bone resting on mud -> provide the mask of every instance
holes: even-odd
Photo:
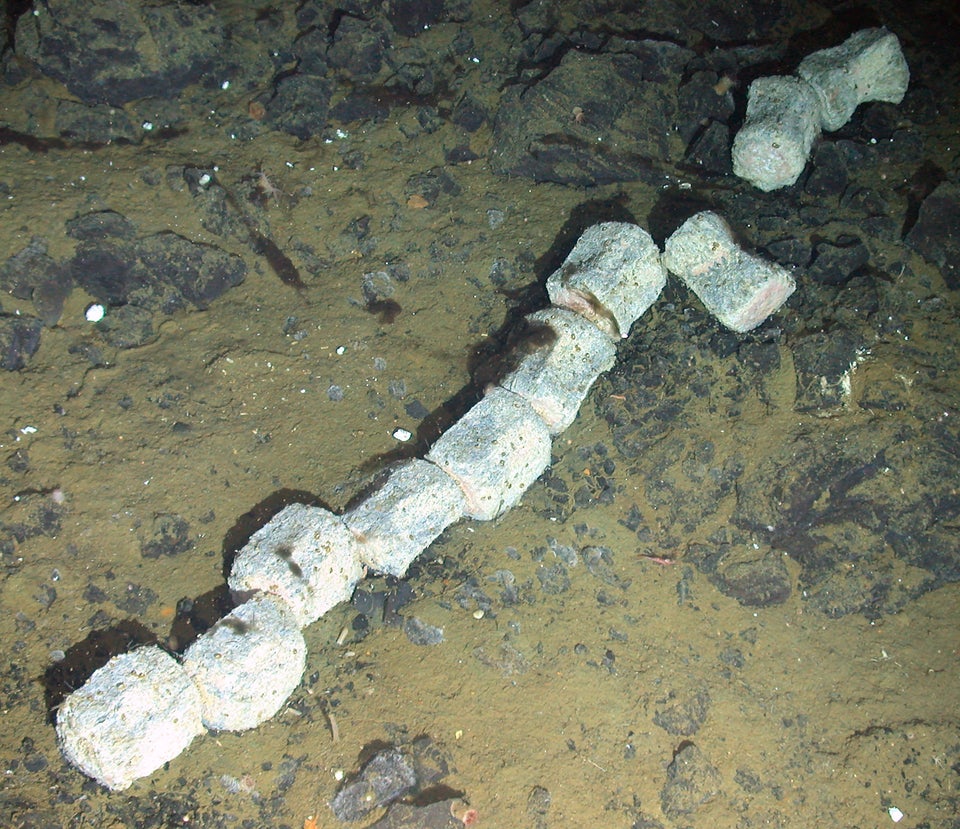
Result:
[[[238,607],[194,641],[180,658],[152,645],[113,657],[60,705],[56,724],[61,750],[69,762],[107,788],[119,792],[179,755],[201,732],[251,730],[277,713],[300,683],[307,659],[303,630],[336,605],[349,599],[366,570],[402,577],[411,563],[450,525],[463,518],[490,520],[512,508],[550,463],[551,438],[569,426],[598,376],[614,364],[615,345],[660,295],[668,269],[676,273],[723,324],[738,332],[753,328],[778,309],[794,289],[790,274],[739,249],[726,223],[714,213],[702,213],[689,219],[667,242],[664,257],[646,230],[630,223],[606,222],[588,228],[546,286],[554,306],[530,315],[525,322],[534,332],[548,332],[524,352],[511,371],[436,441],[424,459],[406,460],[391,469],[385,483],[342,516],[305,503],[286,506],[252,536],[233,561],[227,584]]]
[[[899,105],[905,95],[909,81],[909,69],[897,36],[883,27],[859,30],[838,46],[814,52],[802,60],[794,76],[761,77],[751,83],[748,93],[746,118],[733,143],[732,156],[734,173],[765,192],[794,184],[804,169],[813,144],[822,131],[836,131],[846,124],[860,104],[876,100]]]

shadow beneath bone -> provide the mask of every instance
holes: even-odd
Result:
[[[114,656],[131,651],[140,646],[155,644],[162,646],[155,633],[136,620],[126,619],[104,630],[93,630],[81,641],[67,649],[63,658],[50,665],[37,680],[43,685],[47,723],[53,724],[56,712],[67,696],[83,685],[95,671],[102,667]]]

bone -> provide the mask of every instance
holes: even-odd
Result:
[[[791,275],[780,266],[766,261],[742,249],[737,243],[728,224],[717,214],[707,211],[692,216],[665,242],[664,261],[668,270],[682,280],[701,300],[706,308],[730,329],[740,333],[753,329],[778,309],[795,290],[795,283]]]
[[[253,728],[276,714],[301,680],[306,660],[306,645],[295,615],[282,600],[262,593],[242,604],[197,639],[184,653],[183,668],[193,681],[201,697],[203,724],[210,729],[220,731],[240,731]]]
[[[66,759],[85,774],[110,790],[119,791],[126,789],[137,779],[153,772],[181,753],[204,728],[201,717],[202,705],[198,690],[177,660],[156,646],[150,645],[115,657],[92,674],[86,683],[67,697],[57,711],[57,729],[60,748]]]
[[[813,143],[820,134],[821,106],[817,93],[806,81],[792,76],[761,77],[752,82],[749,89],[746,118],[733,143],[732,156],[734,173],[765,192],[792,185],[799,177],[806,165]]]
[[[520,396],[501,388],[494,388],[437,440],[426,456],[459,483],[466,499],[464,515],[479,520],[490,520],[504,513],[517,503],[531,483],[539,477],[549,463],[551,443],[548,429],[536,411]]]
[[[870,28],[856,32],[840,45],[809,54],[800,64],[796,74],[810,84],[820,98],[821,127],[827,131],[837,130],[849,121],[859,105],[873,100],[900,104],[908,88],[910,73],[897,36],[885,28]]]
[[[339,517],[322,508],[299,504],[291,504],[278,513],[271,521],[253,535],[236,557],[231,568],[228,583],[235,600],[241,602],[261,591],[279,597],[289,605],[301,627],[309,625],[338,603],[349,599],[362,574],[356,539]]]
[[[437,537],[448,526],[461,518],[465,509],[465,496],[456,481],[435,465],[425,460],[412,459],[391,470],[384,485],[343,516],[343,520],[358,539],[358,551],[361,563],[375,571],[398,577],[402,576],[410,565]]]
[[[526,321],[534,335],[543,342],[535,344],[520,360],[518,366],[501,381],[502,387],[525,398],[544,421],[551,435],[558,435],[571,425],[596,378],[614,364],[615,349],[608,336],[582,316],[566,309],[551,308],[528,315]]]
[[[666,275],[660,260],[660,251],[648,233],[637,225],[619,222],[606,222],[587,227],[559,269],[547,279],[546,287],[551,301],[555,306],[567,308],[584,316],[615,340],[627,336],[633,324],[658,297],[666,281]]]

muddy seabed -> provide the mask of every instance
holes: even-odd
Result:
[[[940,7],[778,5],[775,25],[746,3],[681,13],[665,3],[638,13],[567,3],[543,20],[476,1],[436,17],[420,35],[389,28],[397,47],[473,40],[435,64],[433,84],[361,65],[332,69],[328,123],[291,126],[277,110],[279,66],[299,31],[296,15],[228,3],[217,9],[230,30],[233,83],[216,68],[172,103],[174,129],[105,144],[58,133],[53,113],[68,91],[13,60],[3,98],[1,234],[5,261],[34,243],[51,273],[73,274],[77,284],[53,300],[16,288],[8,260],[2,313],[46,320],[37,351],[1,376],[0,581],[2,824],[19,827],[290,827],[339,825],[326,804],[376,747],[428,736],[452,765],[437,796],[459,793],[490,827],[887,827],[896,808],[905,827],[960,827],[960,539],[960,399],[954,263],[933,264],[903,238],[924,219],[923,198],[958,175],[956,13]],[[305,631],[309,653],[305,679],[278,716],[249,733],[200,736],[184,754],[122,793],[109,794],[66,764],[57,749],[52,708],[108,656],[152,640],[179,651],[228,609],[224,571],[234,551],[285,502],[307,499],[341,511],[392,458],[415,454],[473,403],[521,315],[546,303],[541,286],[586,226],[605,219],[636,220],[661,242],[688,215],[707,206],[722,212],[763,255],[800,263],[796,296],[758,331],[739,337],[724,331],[675,279],[621,345],[616,367],[597,384],[573,426],[555,441],[552,468],[502,520],[455,524],[422,556],[404,584],[368,578],[360,604],[340,606]],[[663,155],[633,159],[619,142],[606,154],[604,117],[645,119],[643,112],[609,114],[596,88],[575,104],[578,73],[559,54],[604,56],[610,32],[680,44],[691,53],[665,82],[663,110],[680,125],[701,96],[676,104],[677,89],[702,71],[733,104],[696,117],[728,137],[740,121],[749,77],[790,70],[803,54],[878,23],[898,33],[913,74],[904,104],[862,107],[849,127],[827,137],[845,165],[824,149],[795,188],[763,196],[723,170],[723,145],[691,150],[699,134],[665,134]],[[242,263],[243,281],[195,301],[152,301],[110,328],[129,296],[118,299],[99,328],[84,318],[96,282],[83,283],[76,250],[103,240],[71,223],[104,210],[125,244],[171,232]],[[507,124],[510,84],[535,84],[561,64],[565,80],[542,90],[536,164],[510,141],[536,124]],[[441,644],[420,644],[407,619],[443,628]],[[222,197],[210,204],[192,172],[213,171]],[[381,109],[351,94],[381,89]],[[392,437],[398,426],[415,435],[406,445]]]

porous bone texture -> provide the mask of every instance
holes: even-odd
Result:
[[[664,262],[668,270],[679,278],[700,298],[707,310],[714,314],[722,324],[737,332],[745,332],[757,326],[778,309],[795,290],[795,283],[791,275],[781,267],[750,254],[740,248],[726,222],[717,214],[707,211],[692,216],[666,240],[664,254]]]
[[[821,110],[820,99],[815,90],[804,80],[790,76],[772,76],[755,79],[749,87],[746,118],[733,143],[732,156],[734,173],[765,192],[794,184],[806,165],[813,142],[820,133]]]
[[[105,787],[115,791],[126,789],[137,779],[151,773],[181,753],[203,729],[200,694],[191,679],[175,658],[153,645],[114,657],[91,675],[87,682],[68,696],[58,710],[56,727],[61,751],[70,763]]]
[[[292,609],[301,628],[309,625],[338,603],[349,599],[362,574],[356,539],[339,517],[322,508],[293,503],[284,508],[252,536],[233,562],[228,584],[236,600],[241,603],[259,591],[281,597]]]
[[[297,620],[288,606],[280,599],[261,593],[244,602],[197,639],[184,653],[183,668],[196,684],[201,699],[203,723],[207,728],[220,731],[241,731],[255,727],[275,714],[300,682],[305,667],[306,645]]]
[[[507,511],[518,502],[528,487],[548,466],[550,459],[550,435],[544,422],[526,400],[502,388],[494,388],[437,440],[426,457],[457,481],[465,496],[464,515],[481,520],[490,520]]]
[[[666,275],[660,260],[660,251],[647,232],[633,223],[606,222],[591,226],[584,231],[560,268],[548,277],[546,285],[550,300],[556,306],[572,310],[588,319],[614,339],[628,336],[630,327],[656,300],[665,283]]]
[[[812,53],[800,63],[796,73],[811,85],[818,95],[821,103],[821,123],[824,130],[830,131],[837,130],[847,122],[861,103],[872,101],[882,101],[897,104],[902,101],[909,83],[909,68],[896,35],[885,28],[870,28],[856,32],[840,45]]]
[[[357,538],[359,555],[363,564],[375,571],[399,577],[403,576],[411,562],[436,539],[441,532],[464,514],[465,497],[458,483],[439,467],[425,460],[412,459],[391,470],[384,484],[343,516],[343,521]]]
[[[556,435],[565,430],[575,419],[582,403],[599,374],[609,369],[615,361],[615,348],[609,337],[577,313],[561,308],[550,308],[528,315],[525,320],[530,334],[521,340],[528,351],[519,356],[519,365],[500,382],[502,386],[526,399],[545,422],[551,435]]]

